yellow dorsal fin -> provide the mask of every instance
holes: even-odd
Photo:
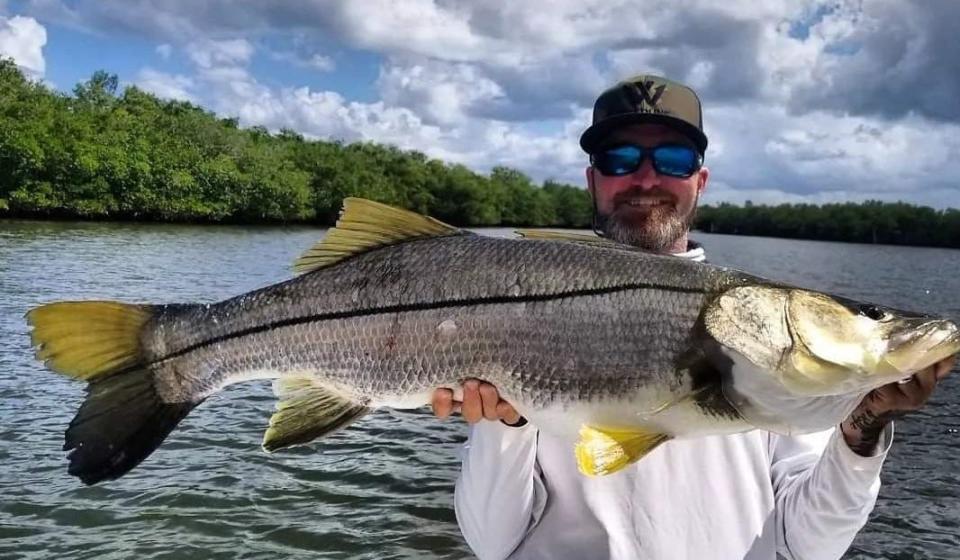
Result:
[[[294,264],[294,271],[300,275],[332,264],[351,256],[377,248],[413,239],[467,234],[470,233],[421,214],[365,199],[351,197],[344,200],[343,209],[335,227],[319,242],[297,259]]]
[[[321,384],[310,374],[281,377],[274,382],[274,391],[280,399],[276,411],[272,416],[262,444],[263,449],[270,452],[293,445],[304,444],[345,426],[369,412],[369,407],[356,402],[332,389]]]
[[[604,428],[584,425],[580,431],[580,438],[575,448],[578,467],[581,473],[590,476],[604,475],[614,473],[635,462],[664,442],[671,438],[667,435],[638,428]]]

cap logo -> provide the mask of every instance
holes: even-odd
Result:
[[[632,100],[637,106],[637,110],[644,110],[645,103],[649,107],[645,110],[656,111],[659,102],[666,88],[666,84],[662,84],[653,89],[655,82],[651,80],[642,82],[634,82],[627,85],[632,86],[626,88]]]

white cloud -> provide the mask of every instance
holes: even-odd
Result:
[[[960,207],[960,191],[955,184],[960,160],[960,46],[954,35],[960,20],[960,3],[917,0],[728,0],[558,0],[549,4],[503,0],[320,1],[301,4],[276,0],[238,4],[229,0],[142,0],[138,2],[31,0],[26,5],[53,20],[103,33],[134,32],[186,51],[194,72],[160,84],[199,99],[225,116],[238,115],[245,124],[293,128],[312,136],[389,142],[484,169],[499,163],[518,167],[538,178],[554,177],[580,184],[585,157],[576,145],[596,94],[616,80],[639,72],[658,72],[695,85],[703,98],[710,148],[706,158],[715,175],[711,196],[783,198],[787,200],[878,197],[899,197]],[[269,55],[315,71],[350,74],[349,60],[340,53],[358,50],[379,55],[382,61],[372,101],[360,103],[339,92],[303,87],[278,87],[249,68],[256,49],[270,44],[275,37],[290,50]]]
[[[382,67],[378,83],[382,99],[386,104],[409,108],[432,122],[450,125],[463,121],[472,107],[479,103],[489,104],[504,99],[504,93],[498,84],[482,74],[476,66],[460,63],[447,63],[422,59],[414,61],[390,61]]]
[[[197,103],[198,99],[192,92],[195,86],[194,80],[186,76],[167,74],[148,67],[141,70],[134,82],[137,87],[154,94],[161,98],[192,102]]]
[[[316,53],[306,55],[302,55],[295,52],[284,51],[278,52],[271,52],[270,56],[275,60],[289,63],[302,68],[306,68],[322,72],[331,72],[336,69],[336,63],[332,57]]]
[[[232,40],[202,40],[189,43],[186,47],[188,57],[199,67],[203,69],[212,69],[217,67],[243,65],[247,63],[255,52],[251,43],[244,39],[234,39]]]
[[[419,54],[444,53],[443,59],[475,60],[483,43],[482,39],[473,33],[464,13],[455,8],[445,9],[431,0],[408,0],[400,3],[390,0],[369,0],[364,2],[335,2],[330,5],[332,18],[341,31],[357,46],[390,52],[407,52]]]
[[[243,126],[264,126],[272,130],[291,128],[313,138],[328,138],[349,141],[367,140],[392,144],[404,149],[412,149],[449,162],[462,163],[483,171],[504,164],[530,170],[536,179],[557,178],[579,183],[580,170],[576,175],[567,174],[570,169],[581,169],[583,158],[575,141],[588,117],[588,110],[578,110],[576,124],[565,125],[559,133],[548,135],[525,129],[524,124],[462,117],[462,107],[455,102],[434,97],[447,113],[439,112],[440,119],[425,118],[414,109],[383,101],[364,103],[346,100],[341,94],[328,91],[314,91],[307,87],[279,88],[263,85],[243,66],[204,67],[205,60],[197,60],[196,82],[188,85],[195,91],[202,91],[210,106],[221,115],[238,117]],[[404,85],[415,91],[430,89],[417,82],[418,74],[414,65],[381,78],[402,90]],[[467,82],[473,77],[469,71],[461,75],[456,67],[451,72]],[[160,82],[169,83],[172,77],[160,76]],[[457,97],[455,89],[441,95]],[[409,91],[401,91],[398,96],[408,95]]]
[[[768,198],[780,191],[785,202],[800,199],[817,202],[848,199],[914,200],[939,207],[960,207],[960,194],[955,179],[960,175],[960,125],[934,121],[917,115],[892,122],[879,121],[869,117],[814,111],[798,115],[776,106],[720,106],[707,112],[705,125],[711,134],[707,164],[712,170],[712,182],[728,185],[726,189],[712,189],[713,195],[733,200],[756,199],[761,192]]]
[[[155,52],[164,60],[168,60],[172,54],[173,48],[171,44],[165,43],[157,46]]]
[[[0,17],[0,55],[12,58],[18,66],[36,78],[42,77],[45,72],[45,62],[43,51],[47,38],[45,27],[30,17],[15,16],[9,19]]]
[[[305,62],[308,66],[323,72],[329,72],[335,69],[335,61],[330,57],[319,54],[314,54]]]

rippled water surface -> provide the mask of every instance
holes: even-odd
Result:
[[[465,429],[459,421],[438,422],[425,411],[377,413],[315,445],[267,455],[258,446],[275,402],[267,381],[233,386],[194,411],[148,460],[119,481],[87,488],[66,474],[62,434],[82,399],[82,384],[45,372],[32,358],[23,313],[32,306],[53,300],[109,298],[130,301],[214,301],[287,278],[291,261],[323,233],[311,228],[216,227],[18,222],[0,222],[0,558],[458,558],[469,556],[452,513],[452,491]],[[960,374],[947,379],[929,407],[899,423],[895,445],[883,473],[884,487],[872,517],[847,557],[960,559]],[[779,279],[863,299],[960,318],[960,251],[701,235],[711,260]]]

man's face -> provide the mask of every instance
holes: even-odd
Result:
[[[608,238],[656,252],[679,252],[685,250],[686,235],[694,219],[697,201],[707,182],[709,171],[704,166],[688,178],[676,178],[657,174],[648,156],[636,172],[622,176],[605,176],[591,166],[586,169],[588,186],[596,201],[599,228]],[[667,143],[693,144],[687,137],[671,128],[660,125],[635,125],[614,131],[605,145],[628,143],[650,148]]]

